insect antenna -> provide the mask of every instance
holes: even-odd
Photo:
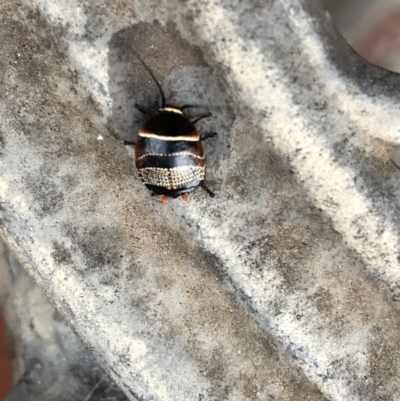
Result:
[[[163,90],[160,84],[149,67],[147,65],[135,50],[133,48],[131,49],[133,53],[143,66],[148,72],[157,86],[158,89],[161,97],[161,108],[164,109],[166,101],[165,100],[165,95]]]

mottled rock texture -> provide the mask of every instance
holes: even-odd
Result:
[[[112,1],[11,0],[0,5],[0,130],[2,141],[0,164],[1,234],[21,262],[129,397],[141,400],[230,400],[289,400],[379,401],[400,399],[399,235],[399,170],[389,161],[392,149],[400,142],[398,99],[399,76],[369,65],[355,55],[334,30],[328,15],[312,1],[277,0],[273,1],[176,0]],[[138,180],[130,153],[121,140],[134,138],[143,118],[133,104],[154,110],[158,97],[155,85],[133,55],[132,48],[138,51],[155,72],[172,104],[194,103],[208,106],[214,117],[198,123],[200,131],[217,131],[219,136],[206,142],[209,186],[218,194],[214,200],[198,189],[186,204],[177,200],[164,205],[150,195]]]

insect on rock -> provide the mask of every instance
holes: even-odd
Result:
[[[202,186],[212,198],[216,195],[205,185],[205,158],[202,141],[218,134],[212,132],[200,135],[195,127],[195,123],[204,118],[212,116],[210,111],[191,120],[182,114],[185,109],[199,107],[194,105],[186,105],[179,107],[167,106],[163,89],[151,70],[137,53],[132,51],[150,75],[157,87],[161,98],[161,106],[156,114],[150,116],[139,105],[134,106],[148,118],[139,131],[137,143],[124,141],[125,145],[135,146],[135,161],[137,170],[142,181],[153,194],[162,196],[161,203],[166,203],[169,197],[174,198],[181,197],[183,201],[188,201],[188,194],[195,190],[198,186]]]

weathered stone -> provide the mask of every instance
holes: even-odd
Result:
[[[20,5],[11,1],[1,7],[1,36],[2,94],[0,106],[3,142],[0,170],[0,194],[2,202],[2,234],[32,275],[128,395],[145,400],[382,400],[399,398],[399,278],[398,248],[399,172],[389,159],[395,143],[399,145],[397,75],[371,66],[359,59],[336,33],[327,15],[310,1],[140,1],[98,2],[27,0]],[[200,130],[216,130],[220,135],[206,143],[209,184],[218,195],[214,200],[198,190],[186,205],[177,200],[163,206],[141,186],[121,139],[133,139],[142,120],[133,103],[152,108],[157,102],[156,87],[129,50],[133,45],[160,78],[170,102],[207,104],[216,118],[199,123]]]

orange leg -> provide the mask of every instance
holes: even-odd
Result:
[[[167,197],[169,196],[163,195],[161,199],[161,201],[164,205],[165,204],[167,203],[169,198]]]
[[[186,193],[181,195],[181,199],[185,202],[188,201],[188,196]]]

